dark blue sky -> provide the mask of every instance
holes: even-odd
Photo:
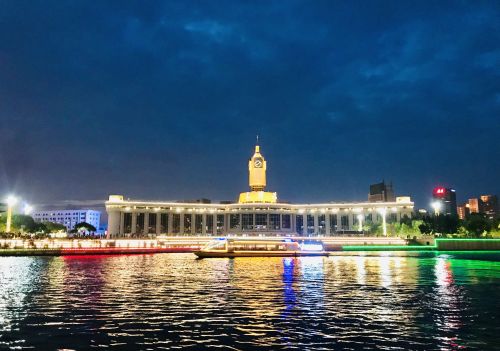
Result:
[[[0,1],[0,194],[14,192],[33,203],[105,199],[110,193],[135,198],[171,200],[197,198],[236,199],[238,192],[247,190],[247,161],[252,153],[256,133],[260,135],[263,153],[268,161],[268,187],[286,201],[301,202],[366,200],[369,184],[385,179],[393,182],[397,194],[410,194],[420,206],[427,206],[433,185],[455,186],[459,200],[485,193],[500,193],[500,2],[422,2],[244,1],[127,2],[119,1]]]

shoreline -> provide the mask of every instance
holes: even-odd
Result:
[[[164,240],[158,239],[136,239],[94,240],[90,239],[74,240],[34,240],[4,239],[0,240],[0,256],[64,256],[87,255],[123,255],[169,253],[192,253],[205,245],[211,239],[196,237],[185,237],[181,238],[172,238]],[[390,252],[409,252],[450,253],[469,252],[500,253],[500,239],[433,239],[432,245],[428,240],[426,245],[394,244],[394,238],[365,238],[339,237],[329,238],[292,238],[296,240],[309,240],[322,241],[328,256],[343,253]]]

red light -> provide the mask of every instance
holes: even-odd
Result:
[[[438,196],[444,196],[444,195],[446,191],[446,189],[442,187],[436,187],[433,191],[434,194]]]

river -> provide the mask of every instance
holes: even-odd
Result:
[[[471,254],[465,259],[444,255],[374,253],[369,256],[349,254],[327,257],[277,258],[196,259],[193,254],[170,254],[58,257],[0,257],[0,349],[71,350],[107,349],[114,350],[182,349],[252,350],[256,349],[271,350],[288,348],[294,350],[492,350],[500,348],[500,256],[486,259],[480,255]]]

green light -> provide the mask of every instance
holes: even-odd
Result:
[[[450,252],[500,252],[500,250],[469,250],[452,251],[448,250],[440,251],[438,249],[438,242],[447,241],[447,242],[452,241],[458,242],[462,241],[469,242],[500,242],[500,239],[471,239],[439,238],[434,240],[434,245],[350,245],[342,246],[342,251],[427,251]]]
[[[401,251],[399,250],[407,251],[431,251],[435,249],[435,246],[398,245],[355,245],[355,246],[352,245],[348,246],[342,246],[342,251]]]

